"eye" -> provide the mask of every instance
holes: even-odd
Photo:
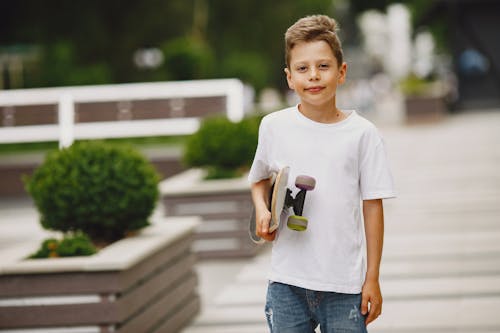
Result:
[[[307,66],[304,66],[300,65],[302,66],[297,66],[296,69],[298,72],[305,72],[307,70]]]
[[[325,63],[321,64],[319,66],[320,69],[328,69],[330,67],[329,64]]]

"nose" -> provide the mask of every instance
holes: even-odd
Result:
[[[319,72],[317,68],[313,67],[312,67],[310,71],[310,79],[311,81],[316,80],[318,80],[320,76],[319,77]]]

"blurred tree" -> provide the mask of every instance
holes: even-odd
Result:
[[[301,17],[310,14],[324,13],[341,18],[341,26],[350,26],[342,20],[350,20],[363,10],[374,8],[384,9],[392,0],[276,0],[271,2],[262,0],[144,0],[132,2],[116,0],[75,0],[71,1],[57,0],[0,1],[0,47],[22,44],[38,46],[40,56],[36,67],[30,67],[24,81],[26,86],[49,86],[75,84],[110,83],[237,76],[259,89],[270,86],[286,89],[286,83],[283,77],[283,35],[288,26]],[[162,66],[152,69],[140,69],[133,63],[134,51],[147,48],[158,48],[165,52],[165,60]],[[425,12],[432,0],[401,0],[419,13]],[[348,7],[349,17],[338,9]]]
[[[219,66],[220,69],[219,76],[228,78],[237,77],[244,81],[252,84],[254,88],[258,91],[262,90],[270,84],[271,74],[269,62],[261,53],[253,52],[240,52],[232,51],[225,57],[223,57]]]
[[[80,64],[75,63],[76,59],[75,52],[73,44],[66,42],[56,42],[58,43],[48,44],[43,46],[40,51],[40,57],[36,63],[29,63],[27,72],[25,73],[26,87],[69,85],[103,84],[111,81],[109,69],[104,63]]]
[[[2,17],[0,25],[0,45],[25,44],[44,45],[43,52],[51,53],[55,52],[52,45],[67,44],[71,50],[71,68],[86,70],[89,65],[93,68],[104,66],[105,71],[97,77],[108,76],[108,82],[123,82],[134,81],[140,78],[148,80],[133,64],[133,53],[137,48],[159,46],[161,42],[181,35],[191,27],[192,15],[192,1],[174,0],[146,0],[131,2],[116,0],[103,1],[93,0],[77,0],[73,1],[53,0],[42,1],[27,0],[2,2]],[[37,85],[63,85],[68,83],[57,79],[57,74],[53,79],[42,82],[36,82]],[[49,59],[52,55],[44,54],[42,59]],[[73,71],[66,71],[67,75],[73,75]],[[41,61],[39,71],[44,71]],[[49,66],[57,66],[60,64],[54,63]]]
[[[162,67],[166,79],[171,80],[178,80],[201,79],[212,76],[214,60],[212,49],[201,39],[193,37],[180,37],[168,41],[161,46],[164,56],[164,63]]]
[[[221,68],[220,72],[229,74],[232,70],[239,74],[247,59],[252,57],[250,65],[254,68],[260,67],[263,72],[254,76],[259,81],[253,81],[249,76],[243,77],[258,88],[267,85],[276,86],[284,89],[286,85],[283,74],[284,63],[283,39],[284,33],[290,25],[302,16],[321,13],[332,15],[332,0],[303,0],[299,1],[281,0],[270,1],[241,0],[237,1],[227,0],[210,1],[210,6],[208,40],[214,46],[219,67],[230,64],[232,68]],[[241,68],[236,68],[234,60],[244,53],[249,56],[240,59]],[[265,62],[267,66],[260,66]]]

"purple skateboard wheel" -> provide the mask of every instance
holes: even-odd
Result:
[[[302,175],[298,175],[295,182],[295,186],[300,189],[308,191],[313,190],[315,187],[316,182],[314,178],[309,176]]]

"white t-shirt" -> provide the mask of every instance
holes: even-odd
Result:
[[[277,236],[273,244],[270,280],[313,290],[346,293],[360,293],[365,275],[364,232],[361,213],[361,200],[388,198],[395,196],[393,181],[381,136],[373,124],[353,111],[345,111],[347,118],[337,123],[329,124],[319,123],[309,119],[300,113],[297,106],[268,114],[262,121],[259,130],[259,141],[256,153],[249,175],[249,181],[254,183],[267,178],[284,166],[290,166],[290,171],[288,188],[293,189],[294,196],[298,191],[294,186],[296,175],[306,175],[316,178],[316,187],[306,195],[303,214],[309,221],[307,231],[299,232],[288,229],[286,225],[286,214],[282,217]]]

